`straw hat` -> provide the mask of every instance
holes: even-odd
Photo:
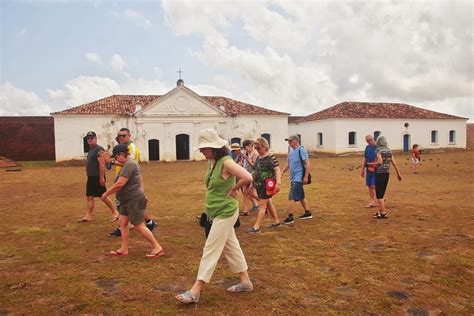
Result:
[[[228,142],[220,137],[214,129],[205,129],[200,132],[198,138],[198,149],[207,148],[221,148],[225,146],[228,146]]]
[[[241,148],[241,146],[237,143],[232,143],[230,148],[232,151],[236,150],[240,150]]]

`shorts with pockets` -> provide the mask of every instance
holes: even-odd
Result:
[[[291,182],[291,185],[288,198],[289,200],[300,201],[305,199],[305,195],[302,182]]]
[[[140,224],[144,222],[144,218],[147,201],[146,197],[143,197],[124,201],[121,199],[118,209],[120,215],[129,217],[130,224],[136,225]]]

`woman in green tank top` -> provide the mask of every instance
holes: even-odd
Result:
[[[209,282],[219,259],[223,253],[226,258],[232,271],[239,274],[240,282],[226,289],[231,292],[253,291],[253,285],[247,273],[248,267],[233,227],[239,215],[239,206],[236,197],[239,189],[250,184],[252,176],[242,167],[235,163],[228,154],[227,141],[220,138],[215,130],[208,129],[200,132],[198,149],[208,160],[208,166],[204,182],[206,186],[205,209],[208,216],[213,222],[204,247],[196,282],[191,289],[176,296],[178,300],[184,303],[195,303],[199,301],[200,293],[204,284]]]

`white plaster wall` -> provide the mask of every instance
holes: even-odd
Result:
[[[461,119],[451,120],[432,120],[402,119],[379,119],[375,120],[359,119],[338,119],[335,126],[336,148],[336,153],[363,151],[366,145],[365,141],[365,137],[368,133],[373,135],[374,131],[380,131],[387,139],[389,146],[392,150],[403,150],[403,134],[410,134],[410,147],[415,143],[420,145],[424,148],[466,148],[466,120]],[[348,146],[348,133],[352,131],[356,131],[356,146]],[[456,130],[456,142],[451,145],[448,141],[448,135],[450,130]],[[431,144],[431,130],[438,130],[438,144]],[[408,128],[403,125],[406,123],[410,124]]]
[[[134,140],[137,144],[141,152],[141,161],[148,161],[148,140],[157,138],[160,142],[160,160],[168,161],[172,161],[176,160],[176,146],[175,137],[179,134],[186,134],[190,136],[190,160],[203,160],[204,156],[198,151],[193,150],[198,147],[198,136],[200,131],[204,129],[211,128],[215,129],[219,135],[230,142],[231,138],[235,137],[239,137],[243,140],[247,139],[255,139],[263,133],[269,133],[271,136],[271,151],[279,153],[287,153],[287,145],[284,140],[287,136],[287,115],[284,116],[277,116],[265,117],[261,116],[227,117],[218,117],[214,116],[206,117],[170,118],[164,122],[154,122],[152,118],[148,118],[145,120],[138,119],[138,132]]]
[[[271,135],[271,152],[276,153],[287,153],[287,143],[284,139],[288,137],[288,115],[244,115],[232,118],[228,117],[228,123],[224,137],[230,141],[232,137],[239,137],[243,140],[248,139],[254,140],[262,135],[262,134],[267,133]]]
[[[331,119],[332,120],[323,120],[304,122],[293,124],[289,124],[288,128],[290,135],[297,134],[301,135],[301,139],[302,145],[306,148],[311,151],[318,151],[323,152],[334,153],[336,144],[335,139],[335,120]],[[318,146],[317,141],[318,133],[323,133],[323,142],[322,146]]]
[[[129,118],[115,116],[73,115],[53,115],[54,119],[55,147],[56,157],[56,161],[60,161],[74,159],[83,159],[86,155],[83,151],[83,138],[88,131],[93,131],[97,134],[98,144],[105,148],[107,144],[113,145],[118,131],[121,127],[126,127],[130,128],[133,134],[133,124]]]

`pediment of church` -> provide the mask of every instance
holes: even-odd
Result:
[[[174,89],[167,94],[163,96],[152,104],[136,114],[141,117],[152,116],[193,116],[197,115],[206,116],[225,116],[225,113],[207,102],[196,94],[191,90],[183,86]]]

